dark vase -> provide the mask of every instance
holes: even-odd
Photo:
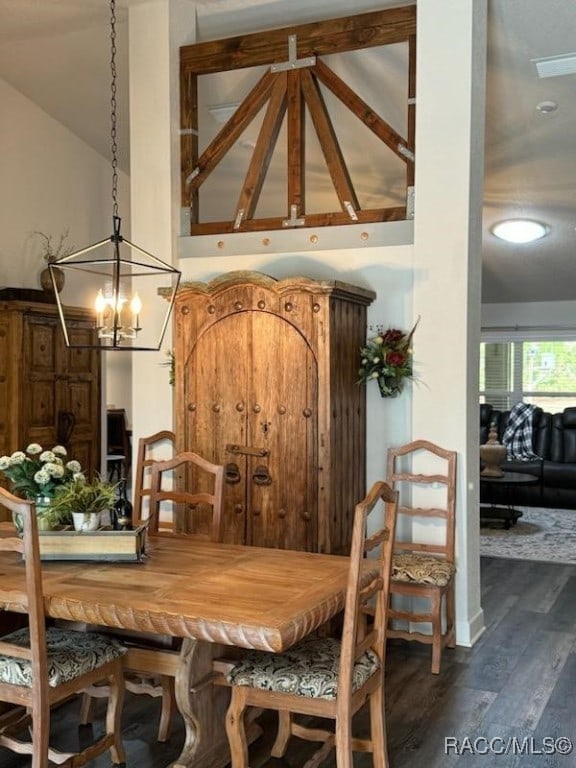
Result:
[[[52,294],[53,292],[53,285],[49,268],[47,267],[40,272],[40,281],[42,289],[47,293]],[[65,281],[65,275],[63,271],[57,267],[53,267],[54,276],[57,292],[60,293],[64,287]]]
[[[377,379],[381,397],[396,397],[401,391],[401,381],[398,381],[396,378],[392,377],[379,376]]]
[[[118,488],[118,496],[114,507],[113,524],[115,529],[120,530],[132,530],[132,516],[133,508],[131,503],[127,496],[126,480],[121,478]]]

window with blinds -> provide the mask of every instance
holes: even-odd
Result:
[[[480,403],[488,403],[501,410],[508,410],[517,402],[531,403],[553,413],[561,411],[566,407],[576,406],[576,340],[544,339],[503,340],[483,340],[480,350]]]

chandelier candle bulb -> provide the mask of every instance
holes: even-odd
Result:
[[[140,330],[139,321],[139,316],[142,309],[142,302],[137,292],[134,296],[132,299],[131,304],[131,310],[133,318],[132,321],[133,329],[137,331]]]
[[[104,313],[106,306],[106,301],[104,297],[101,288],[98,292],[95,302],[96,320],[96,325],[98,329],[103,328],[104,324]]]

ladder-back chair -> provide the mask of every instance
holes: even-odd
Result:
[[[171,458],[175,452],[175,433],[169,430],[163,430],[149,436],[140,438],[138,442],[137,459],[133,487],[133,521],[142,521],[144,510],[143,511],[144,502],[150,495],[151,467],[154,462],[159,460],[158,453],[167,449],[170,455],[164,458]]]
[[[385,768],[388,764],[384,708],[384,673],[387,617],[392,550],[398,495],[383,482],[376,482],[364,500],[356,505],[342,633],[340,638],[311,636],[283,653],[248,651],[224,673],[231,688],[231,700],[226,719],[226,727],[231,753],[231,768],[247,768],[248,750],[244,716],[248,707],[270,708],[279,711],[279,730],[271,752],[274,757],[284,756],[290,735],[323,743],[304,766],[317,766],[335,747],[337,768],[353,768],[353,751],[371,752],[375,768]],[[370,737],[362,739],[352,737],[352,717],[367,701],[370,714]],[[293,713],[335,720],[335,731],[319,727],[308,727],[294,721]],[[367,585],[362,578],[367,556],[374,558],[375,573]],[[367,536],[367,519],[376,508],[379,514],[373,514],[375,532]]]
[[[140,497],[149,497],[148,530],[155,533],[159,533],[160,506],[165,503],[173,504],[173,533],[189,532],[191,525],[198,522],[196,513],[200,511],[201,523],[206,530],[191,535],[216,541],[223,541],[223,498],[224,466],[212,464],[196,453],[185,452],[165,461],[142,461],[141,466],[150,468],[151,474],[150,486]],[[157,739],[162,743],[169,738],[171,722],[175,710],[174,679],[177,667],[178,642],[171,638],[148,638],[146,646],[132,635],[122,637],[128,648],[126,663],[126,689],[132,693],[162,698],[161,714]],[[98,697],[106,693],[95,686],[86,694],[81,721],[85,723],[90,719],[91,697]],[[146,447],[150,443],[173,438],[173,433],[162,432],[147,439],[139,454],[139,466]],[[171,475],[172,488],[165,488],[167,475]],[[167,535],[171,535],[171,531],[161,531]]]
[[[0,550],[6,558],[8,553],[23,556],[21,585],[2,583],[2,588],[10,592],[9,603],[20,606],[28,617],[28,625],[0,638],[0,701],[12,706],[0,717],[0,747],[18,753],[32,756],[31,768],[48,768],[49,761],[65,768],[82,765],[109,750],[114,764],[124,764],[125,756],[120,736],[124,688],[122,658],[126,650],[116,639],[97,633],[76,631],[45,626],[41,565],[35,504],[16,497],[0,486],[0,505],[21,516],[23,527],[22,537],[0,536]],[[105,734],[77,753],[58,751],[49,747],[51,707],[81,692],[88,686],[99,681],[105,681],[108,693]],[[22,733],[31,724],[31,739],[24,739]]]
[[[389,611],[388,637],[432,644],[432,673],[439,674],[443,647],[455,647],[455,611],[454,607],[455,543],[456,452],[444,449],[426,440],[417,440],[401,447],[388,449],[387,481],[399,494],[398,521],[392,568],[391,597],[393,604]],[[425,599],[430,609],[425,612],[418,607],[394,607],[394,595],[410,600]],[[416,505],[414,499],[418,500],[418,489],[424,489],[434,503],[424,508]],[[428,622],[431,626],[431,634],[426,634],[410,626]],[[407,628],[398,628],[397,621],[405,623]]]

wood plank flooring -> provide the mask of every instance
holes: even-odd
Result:
[[[566,755],[542,753],[549,748],[543,738],[567,737],[576,742],[576,566],[482,557],[482,599],[487,629],[473,649],[458,648],[445,652],[440,676],[430,674],[430,651],[427,647],[395,641],[389,644],[387,663],[387,722],[390,768],[443,768],[475,766],[493,768],[576,768],[576,752]],[[155,741],[159,708],[159,701],[128,695],[125,710],[124,738],[128,768],[163,768],[177,757],[183,740],[182,723],[176,720],[170,741],[162,746]],[[315,747],[293,738],[286,758],[279,760],[268,758],[276,717],[269,713],[261,719],[266,734],[251,747],[250,767],[298,768]],[[87,734],[76,727],[78,707],[74,701],[55,713],[54,732],[61,745],[72,745]],[[28,768],[30,759],[11,755],[0,748],[0,768]],[[356,755],[356,768],[367,768],[372,765],[370,755]],[[358,730],[367,730],[368,719],[363,711],[358,716]],[[95,768],[109,766],[108,757],[101,757],[90,764]],[[497,754],[489,749],[490,738],[495,751],[509,746],[509,754]],[[476,747],[487,754],[472,753],[468,748],[477,738]],[[454,747],[446,753],[446,738],[464,754],[457,754]],[[324,764],[328,768],[335,765],[333,754]]]

